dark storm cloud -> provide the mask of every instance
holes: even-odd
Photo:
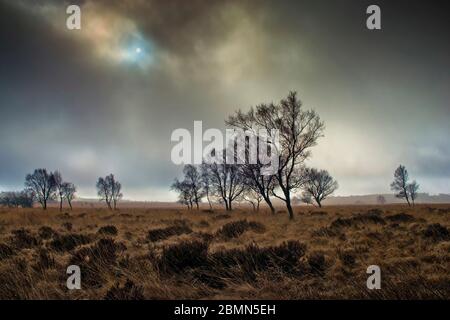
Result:
[[[118,175],[131,198],[167,199],[167,187],[180,169],[170,163],[170,133],[178,127],[192,128],[193,120],[203,120],[205,127],[224,128],[223,121],[233,110],[280,99],[290,90],[298,90],[307,108],[315,108],[326,122],[325,136],[313,151],[312,163],[330,170],[339,180],[342,193],[386,192],[395,166],[404,163],[421,178],[422,191],[450,192],[448,178],[450,146],[442,137],[449,136],[449,49],[448,38],[449,22],[444,1],[428,4],[409,1],[379,1],[382,11],[382,31],[370,32],[365,27],[365,8],[372,3],[365,1],[130,1],[105,1],[75,1],[82,6],[83,30],[70,32],[65,29],[65,3],[60,1],[0,1],[1,88],[0,149],[0,187],[20,187],[26,173],[39,166],[62,170],[65,176],[79,185],[82,195],[92,195],[96,177],[113,171]],[[151,63],[145,65],[124,63],[119,53],[130,37],[149,45],[147,54]]]

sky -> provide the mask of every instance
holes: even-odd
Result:
[[[443,1],[274,1],[122,0],[48,1],[0,0],[0,190],[22,189],[25,175],[38,167],[61,171],[64,179],[77,184],[80,197],[96,197],[95,183],[98,177],[113,173],[121,181],[125,199],[169,202],[177,197],[168,190],[174,178],[180,175],[182,168],[171,163],[171,133],[179,127],[192,131],[195,119],[203,121],[203,128],[225,128],[224,120],[237,109],[245,110],[260,103],[278,102],[291,91],[297,91],[305,109],[314,109],[326,124],[324,135],[313,149],[307,164],[328,170],[339,182],[338,195],[358,195],[376,193],[388,193],[394,170],[400,164],[406,165],[411,177],[419,181],[421,193],[450,193],[450,62],[448,5]],[[68,30],[66,9],[69,4],[78,4],[82,10],[81,30]],[[381,30],[368,30],[366,8],[373,2],[381,7]]]

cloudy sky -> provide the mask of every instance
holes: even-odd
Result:
[[[306,108],[314,108],[326,123],[325,135],[314,149],[310,164],[327,169],[340,183],[337,195],[387,193],[394,169],[402,162],[420,183],[422,192],[450,194],[450,62],[448,5],[443,1],[422,2],[406,1],[375,1],[381,8],[382,30],[372,32],[365,27],[366,7],[374,1],[221,1],[173,0],[69,1],[80,5],[82,12],[82,30],[66,29],[66,3],[62,1],[0,0],[0,190],[23,188],[24,175],[39,167],[61,170],[65,179],[78,184],[80,197],[94,197],[96,177],[114,172],[123,185],[125,198],[137,200],[165,201],[176,199],[167,188],[182,169],[170,161],[171,132],[178,127],[193,130],[193,120],[202,120],[204,128],[225,128],[224,119],[235,110],[266,102],[277,102],[292,90],[297,91]]]

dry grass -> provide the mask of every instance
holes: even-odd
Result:
[[[53,208],[45,212],[38,209],[0,209],[0,298],[7,299],[281,299],[372,298],[417,299],[450,298],[450,205],[421,205],[414,209],[396,205],[379,207],[359,206],[340,206],[323,208],[319,211],[309,207],[297,207],[295,221],[289,221],[286,213],[271,214],[264,211],[257,213],[247,210],[237,210],[230,213],[220,210],[216,212],[134,208],[111,212],[101,208],[85,208],[60,213]],[[71,264],[80,265],[82,272],[82,290],[69,291],[66,287],[66,267]],[[366,267],[373,264],[380,265],[382,272],[382,290],[368,290],[366,286]]]

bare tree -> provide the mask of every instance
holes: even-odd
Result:
[[[187,164],[183,169],[184,179],[184,181],[188,186],[191,190],[193,201],[196,205],[197,211],[199,208],[199,203],[201,202],[201,198],[205,195],[204,194],[202,186],[202,177],[198,170],[196,166]]]
[[[100,196],[100,201],[105,201],[107,204],[110,210],[117,210],[117,202],[124,196],[121,192],[122,185],[117,181],[112,173],[104,178],[100,177],[97,182],[96,186],[97,188],[99,198]]]
[[[410,206],[411,206],[409,199],[408,184],[409,177],[408,172],[405,167],[406,166],[401,165],[395,170],[394,175],[394,180],[391,184],[391,190],[395,192],[395,196],[398,198],[404,198],[407,202],[409,207]]]
[[[97,182],[96,186],[98,195],[100,197],[100,201],[105,201],[109,209],[112,210],[111,201],[112,201],[112,197],[111,190],[105,178],[100,177]]]
[[[62,176],[60,172],[59,171],[55,171],[53,174],[54,181],[55,185],[55,193],[56,195],[59,199],[59,210],[62,211],[63,205],[63,201],[64,197],[62,188],[63,182]]]
[[[115,178],[113,174],[111,174],[105,178],[111,189],[111,198],[112,196],[113,209],[116,210],[117,208],[117,203],[122,199],[123,195],[121,191],[122,187],[121,183],[115,180]]]
[[[34,193],[36,199],[41,205],[44,210],[46,210],[48,201],[54,198],[55,194],[56,186],[54,176],[51,172],[49,172],[45,169],[36,169],[32,174],[28,174],[25,179],[25,185],[30,191]]]
[[[407,191],[409,194],[410,198],[412,202],[413,208],[415,205],[415,200],[416,200],[418,195],[417,191],[419,190],[419,184],[414,180],[413,182],[407,185]]]
[[[29,190],[24,190],[22,191],[16,191],[4,192],[0,193],[0,206],[4,206],[12,208],[16,208],[20,207],[25,208],[31,208],[33,207],[34,199],[34,194]]]
[[[205,172],[200,173],[196,166],[188,164],[183,169],[183,173],[184,177],[181,183],[177,178],[172,185],[170,189],[177,191],[179,194],[179,202],[187,205],[189,209],[192,209],[193,204],[195,204],[198,211],[199,207],[199,204],[204,196],[204,187],[205,181],[207,177]]]
[[[301,196],[300,201],[306,204],[310,205],[314,205],[314,201],[311,195],[311,194],[303,192]]]
[[[338,184],[326,170],[318,170],[314,168],[307,168],[304,173],[305,179],[304,190],[302,199],[305,199],[309,197],[314,199],[319,207],[322,207],[322,201],[332,194],[338,188]]]
[[[64,182],[61,187],[63,198],[65,198],[67,201],[71,210],[73,209],[72,206],[72,201],[75,197],[76,190],[76,186],[72,183],[66,182]]]
[[[378,204],[384,205],[386,202],[386,200],[384,196],[383,195],[379,195],[376,200]]]
[[[275,152],[276,148],[270,141],[268,141],[256,131],[252,129],[246,128],[241,139],[245,145],[243,154],[235,153],[238,161],[240,170],[239,174],[243,176],[244,182],[248,188],[252,189],[254,192],[259,193],[270,209],[272,214],[276,213],[271,198],[276,184],[276,177],[272,174],[268,174],[264,171],[267,170],[267,165],[262,163],[260,158],[257,155],[263,152],[260,147],[260,142],[268,144],[266,151]],[[252,152],[256,152],[256,162],[249,161],[252,156]],[[234,139],[231,146],[228,147],[234,150],[235,144]],[[243,130],[245,129],[239,128],[239,129]]]
[[[218,162],[204,164],[208,166],[208,171],[210,174],[210,182],[214,193],[219,200],[224,203],[226,210],[232,210],[232,204],[242,193],[245,189],[246,186],[244,177],[240,173],[239,165],[226,163],[226,150],[222,151],[223,158],[222,163],[216,163]]]
[[[277,185],[272,191],[273,195],[285,202],[289,215],[290,219],[294,218],[291,200],[291,196],[294,191],[302,186],[304,182],[301,178],[301,168],[304,162],[310,155],[309,149],[315,145],[319,137],[323,136],[324,124],[314,110],[303,110],[301,101],[297,97],[296,92],[290,92],[287,98],[282,100],[279,104],[261,104],[255,108],[251,108],[249,112],[245,113],[239,110],[226,121],[228,125],[245,130],[259,128],[265,128],[270,136],[271,134],[271,129],[277,129],[280,137],[280,150],[270,150],[278,153],[279,167],[275,174]],[[277,189],[281,189],[281,194],[277,194]]]
[[[249,140],[245,146],[245,155],[246,159],[241,159],[240,163],[244,163],[239,166],[240,172],[244,179],[246,185],[255,192],[260,194],[262,198],[270,208],[272,214],[276,213],[271,199],[271,196],[276,185],[276,179],[274,175],[270,175],[264,174],[264,172],[266,165],[262,164],[259,158],[257,160],[257,164],[248,162],[250,161],[245,161],[250,158],[251,148]],[[259,136],[255,132],[255,139],[257,147],[256,150],[258,154],[259,151],[259,140],[263,138]]]
[[[1,193],[0,194],[0,205],[3,206],[11,208],[16,207],[16,208],[19,206],[18,201],[18,197],[16,192],[3,192]]]
[[[242,196],[242,200],[243,200],[251,204],[253,208],[253,211],[259,211],[260,207],[260,203],[264,200],[263,196],[258,192],[251,188],[247,188],[243,193]]]
[[[176,178],[174,182],[171,186],[171,189],[177,191],[179,194],[178,198],[178,202],[187,206],[189,210],[191,210],[193,206],[194,201],[194,197],[191,186],[185,181],[180,181]]]

